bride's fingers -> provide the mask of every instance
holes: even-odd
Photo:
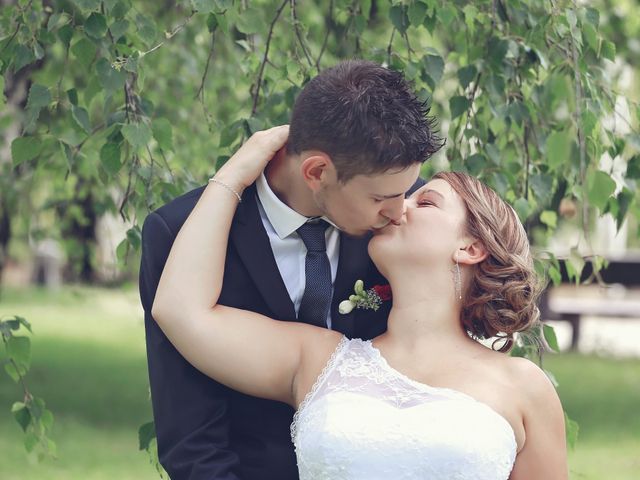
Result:
[[[289,134],[289,125],[282,125],[254,133],[251,138],[255,138],[260,143],[262,148],[266,150],[265,153],[270,153],[274,154],[285,145]]]
[[[284,125],[275,127],[263,131],[255,132],[227,162],[216,175],[232,175],[234,181],[246,186],[250,184],[255,180],[278,151],[286,145],[289,131],[289,125]]]

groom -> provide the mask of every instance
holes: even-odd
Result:
[[[384,281],[367,256],[368,232],[402,218],[405,193],[414,190],[421,164],[442,146],[432,129],[424,108],[400,74],[366,61],[346,61],[321,73],[307,84],[294,103],[287,146],[276,155],[263,175],[244,192],[231,229],[223,288],[219,303],[253,311],[284,321],[301,321],[340,331],[350,337],[372,338],[386,330],[386,307],[375,312],[356,310],[344,315],[338,312],[338,304],[352,295],[355,281],[362,278],[367,288]],[[295,455],[289,433],[293,410],[285,404],[246,396],[229,389],[198,372],[171,345],[150,314],[160,275],[176,235],[204,188],[199,188],[178,198],[149,215],[143,224],[140,293],[144,309],[149,374],[160,461],[173,480],[293,480],[298,478]]]

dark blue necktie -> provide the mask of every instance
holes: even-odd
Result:
[[[298,314],[298,319],[303,322],[323,327],[327,327],[327,318],[331,302],[332,283],[330,262],[326,253],[325,230],[329,226],[327,222],[321,220],[313,222],[307,222],[296,230],[307,248],[305,263],[305,275],[306,281],[303,296]]]

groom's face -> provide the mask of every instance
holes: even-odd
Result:
[[[343,183],[338,182],[336,177],[330,180],[316,195],[316,201],[326,216],[332,220],[341,230],[350,235],[359,236],[363,235],[370,231],[382,228],[392,222],[398,222],[403,215],[405,193],[412,187],[419,175],[421,163],[417,162],[408,168],[370,175],[358,175]]]

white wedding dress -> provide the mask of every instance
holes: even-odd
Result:
[[[412,380],[391,367],[371,342],[343,337],[321,374],[295,414],[291,429],[292,438],[296,451],[300,480],[507,480],[516,457],[516,445],[514,433],[508,421],[490,407],[463,393],[451,389],[432,387]]]

